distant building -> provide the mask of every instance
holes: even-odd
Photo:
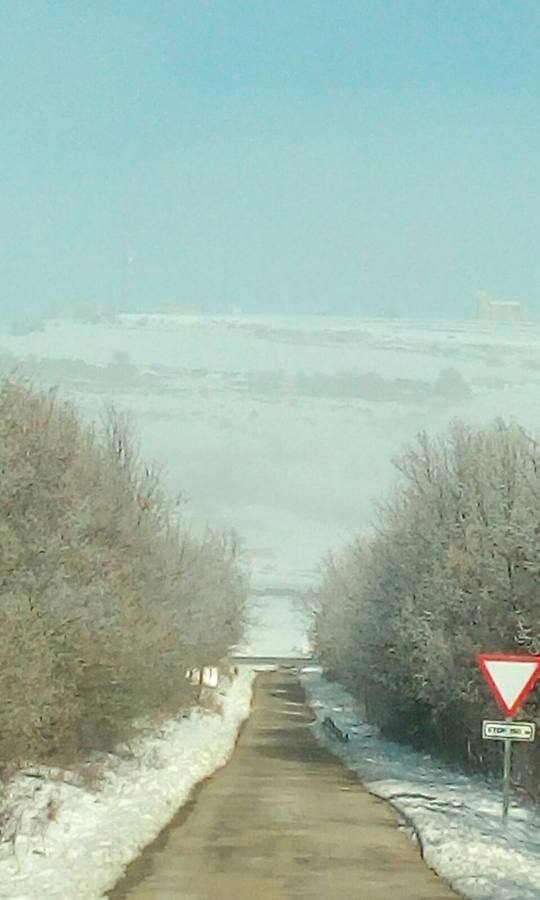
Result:
[[[476,312],[476,319],[483,321],[522,322],[525,317],[524,307],[521,303],[513,301],[500,301],[492,299],[487,291],[480,291],[477,297]]]

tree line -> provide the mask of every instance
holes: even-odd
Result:
[[[314,645],[325,667],[363,702],[368,720],[378,724],[384,733],[472,769],[500,771],[500,747],[481,738],[481,719],[502,717],[476,665],[476,654],[484,651],[540,654],[540,444],[520,426],[499,420],[484,428],[455,423],[441,436],[418,435],[416,443],[394,461],[401,476],[391,493],[379,504],[373,528],[323,563],[320,581],[309,597]],[[514,777],[531,795],[540,796],[540,763],[529,747],[517,747]],[[539,721],[540,707],[537,692],[527,704],[526,718]]]
[[[194,537],[180,508],[166,496],[157,470],[141,461],[125,419],[109,410],[102,427],[85,425],[73,404],[60,400],[55,391],[41,391],[11,378],[0,384],[0,578],[3,627],[0,632],[0,760],[3,765],[56,761],[65,765],[93,750],[109,751],[143,723],[180,712],[194,702],[195,694],[185,677],[186,668],[220,661],[242,633],[247,582],[236,535],[210,532]]]

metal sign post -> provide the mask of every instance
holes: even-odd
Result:
[[[512,742],[511,738],[506,738],[504,741],[504,754],[503,777],[503,795],[502,816],[503,822],[506,826],[508,819],[508,814],[510,802],[510,785],[511,763],[511,756]]]

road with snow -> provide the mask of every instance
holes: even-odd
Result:
[[[404,900],[445,900],[458,896],[428,868],[407,835],[399,830],[392,807],[368,793],[340,761],[317,743],[310,726],[314,717],[305,702],[305,694],[295,674],[282,670],[258,676],[253,713],[245,726],[230,762],[197,790],[190,801],[155,842],[128,868],[126,876],[109,895],[110,900],[171,900],[178,897],[187,900],[286,900],[296,898],[385,900],[392,895]]]

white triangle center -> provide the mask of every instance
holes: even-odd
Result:
[[[538,665],[536,661],[532,662],[522,661],[485,660],[485,665],[497,687],[507,707],[511,708],[527,683],[536,670]]]

